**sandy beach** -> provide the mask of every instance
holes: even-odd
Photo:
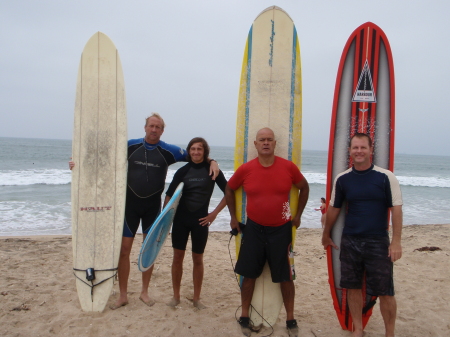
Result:
[[[131,278],[129,284],[129,305],[114,311],[107,307],[103,313],[86,313],[81,311],[77,296],[72,268],[71,236],[0,237],[0,336],[243,336],[234,317],[239,316],[240,294],[230,260],[229,248],[234,261],[234,240],[229,244],[230,234],[223,232],[211,232],[205,254],[205,276],[202,293],[202,302],[208,307],[203,310],[195,309],[188,299],[193,295],[191,254],[186,255],[182,285],[182,302],[175,310],[166,305],[172,295],[170,269],[172,257],[172,249],[168,240],[155,266],[150,292],[156,302],[153,307],[147,307],[138,299],[141,284],[139,271],[136,264],[142,236],[137,237],[131,256],[132,262]],[[450,251],[449,247],[450,225],[414,225],[403,227],[403,257],[394,264],[396,295],[398,305],[397,336],[450,336]],[[296,252],[296,290],[295,315],[301,331],[300,336],[349,336],[350,333],[341,329],[334,311],[329,289],[325,253],[321,245],[321,229],[301,229],[297,231]],[[378,303],[366,328],[366,337],[385,336]],[[287,336],[285,325],[285,312],[283,308],[272,336]],[[267,328],[251,336],[266,336],[272,333],[271,329]],[[118,294],[117,282],[108,303],[112,304]],[[440,247],[434,251],[418,251],[423,247]]]

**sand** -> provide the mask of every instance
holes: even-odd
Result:
[[[172,249],[168,240],[155,266],[150,292],[156,302],[153,307],[147,307],[138,299],[141,284],[140,275],[136,263],[142,236],[137,237],[132,253],[132,267],[129,285],[129,305],[114,311],[107,307],[103,313],[86,313],[81,311],[77,296],[72,268],[71,236],[0,237],[0,336],[7,336],[243,336],[234,317],[239,316],[240,294],[230,260],[229,250],[229,234],[224,232],[211,232],[205,254],[205,276],[202,293],[202,302],[208,307],[203,310],[196,309],[188,299],[193,295],[191,254],[186,255],[182,285],[182,302],[175,310],[166,305],[172,295],[170,272]],[[414,225],[403,227],[403,257],[395,263],[396,298],[398,303],[397,336],[450,336],[450,225]],[[296,283],[295,315],[300,328],[300,336],[350,336],[349,332],[341,329],[334,311],[329,289],[325,253],[320,243],[321,229],[301,229],[297,232],[296,261],[297,278]],[[378,303],[366,328],[366,337],[385,336]],[[285,325],[285,312],[283,308],[272,336],[287,336]],[[433,251],[416,251],[423,246],[436,246],[442,250]],[[115,284],[113,293],[107,304],[112,304],[117,296],[119,284]],[[268,328],[253,336],[267,336],[272,332]],[[230,249],[234,258],[234,241],[232,239]]]

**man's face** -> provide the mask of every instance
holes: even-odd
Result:
[[[352,139],[349,150],[350,156],[354,164],[368,166],[371,162],[371,156],[373,152],[373,148],[369,146],[369,140],[365,137],[360,138],[356,137]]]
[[[191,146],[189,149],[189,154],[191,158],[192,162],[197,163],[197,164],[203,162],[204,160],[204,151],[203,144],[200,142],[199,142],[191,145]]]
[[[164,131],[162,121],[155,117],[151,117],[147,120],[147,124],[145,125],[146,141],[152,144],[159,142],[160,138]]]
[[[274,134],[270,129],[263,129],[259,131],[258,132],[256,136],[256,140],[254,141],[255,147],[258,153],[258,155],[273,155],[276,146],[276,142]]]

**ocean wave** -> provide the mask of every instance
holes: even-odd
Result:
[[[32,169],[34,170],[0,171],[0,186],[13,186],[36,185],[40,184],[47,185],[63,185],[71,183],[71,175],[70,170],[52,169]]]
[[[0,186],[13,186],[36,185],[61,185],[70,184],[71,180],[71,170],[55,169],[32,169],[34,170],[0,171]],[[424,187],[429,187],[450,188],[450,178],[433,176],[429,177],[417,176],[397,176],[401,186]],[[313,184],[326,185],[326,173],[308,172],[303,173],[309,184]],[[172,180],[176,171],[169,168],[165,181],[169,185]],[[228,181],[234,173],[231,169],[230,171],[223,171],[225,177]]]
[[[7,201],[5,202],[0,202],[0,235],[34,235],[57,234],[71,234],[71,206],[70,202],[66,202],[50,205],[44,202],[18,201]]]
[[[423,187],[432,187],[449,188],[450,186],[450,178],[436,177],[423,177],[397,176],[398,179],[400,183],[400,185],[404,186]]]

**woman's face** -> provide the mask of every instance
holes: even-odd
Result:
[[[204,151],[203,144],[200,142],[199,142],[192,144],[192,145],[189,150],[189,154],[191,158],[192,162],[196,163],[200,163],[204,161]]]

